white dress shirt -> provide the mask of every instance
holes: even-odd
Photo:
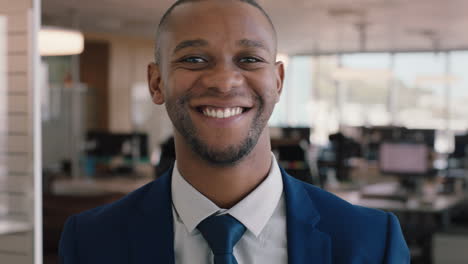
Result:
[[[207,217],[215,213],[220,214],[229,214],[238,220],[246,227],[246,231],[234,248],[234,255],[239,264],[261,263],[278,264],[283,264],[287,263],[286,209],[283,194],[283,184],[280,170],[273,154],[271,167],[268,175],[262,183],[246,197],[228,210],[220,208],[190,185],[180,174],[176,163],[173,170],[171,187],[172,191],[174,235],[175,264],[213,264],[213,253],[200,232],[196,228],[199,223]]]

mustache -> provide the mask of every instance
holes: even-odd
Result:
[[[228,100],[236,98],[247,98],[257,102],[261,101],[261,97],[257,95],[248,94],[248,93],[234,89],[228,92],[221,92],[215,88],[208,88],[202,93],[198,94],[191,91],[180,97],[176,102],[180,105],[185,104],[189,102],[194,99],[215,99]]]

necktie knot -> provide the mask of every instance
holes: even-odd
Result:
[[[197,228],[202,234],[213,252],[214,256],[215,264],[225,264],[237,263],[232,253],[235,245],[240,239],[246,230],[245,226],[232,216],[226,214],[218,216],[213,215],[207,218],[200,223]]]

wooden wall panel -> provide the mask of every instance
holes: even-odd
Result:
[[[87,112],[87,130],[109,131],[109,70],[110,48],[110,44],[106,41],[86,41],[84,51],[80,56],[80,80],[84,83],[92,90],[93,97],[88,102],[87,108],[92,111]]]
[[[8,107],[7,105],[8,112],[10,115],[14,115],[18,116],[18,113],[28,114],[29,104],[29,102],[28,97],[22,94],[14,94],[14,93],[8,95],[7,101]]]
[[[28,194],[23,192],[19,193],[10,192],[6,192],[8,193],[2,192],[0,195],[0,203],[7,203],[10,205],[8,211],[8,213],[15,214],[27,214],[28,212],[32,207],[28,206],[31,204],[29,200]]]
[[[30,163],[28,155],[20,154],[14,154],[0,153],[0,166],[3,166],[2,165],[7,168],[7,171],[13,174],[28,174],[32,172],[31,169],[32,165]]]
[[[8,80],[8,83],[7,88],[9,92],[27,92],[28,90],[28,78],[26,74],[11,74],[7,76]]]
[[[6,251],[19,253],[17,254],[25,253],[29,250],[31,250],[31,244],[29,240],[29,236],[27,234],[23,233],[24,234],[11,234],[3,236],[0,236],[0,245],[1,251],[5,252]]]
[[[8,63],[7,64],[8,72],[11,74],[19,74],[28,72],[28,65],[29,61],[27,55],[25,54],[11,54],[8,51],[9,55],[7,59]]]
[[[0,152],[11,153],[29,153],[31,144],[29,137],[24,135],[16,135],[12,134],[14,135],[8,135],[8,140],[4,146],[0,145]]]
[[[33,186],[34,182],[33,165],[32,116],[30,78],[32,74],[30,65],[32,61],[31,54],[28,50],[30,46],[31,29],[29,25],[32,5],[32,0],[0,0],[0,15],[6,17],[6,26],[0,32],[2,40],[6,45],[6,50],[1,50],[0,59],[5,63],[7,68],[1,72],[7,83],[0,88],[0,94],[6,101],[6,106],[0,107],[0,219],[15,219],[25,221],[32,221],[33,197]],[[0,235],[0,264],[33,264],[33,231],[4,235]]]
[[[31,8],[32,1],[20,0],[13,1],[11,0],[0,0],[0,12],[5,13],[10,13],[23,12],[28,9]]]
[[[0,249],[0,263],[11,264],[31,264],[33,263],[33,259],[31,255],[19,254],[14,253],[16,252],[2,252]]]
[[[27,12],[19,12],[17,13],[8,15],[7,32],[8,32],[10,37],[18,34],[27,35],[28,27],[28,23]],[[4,11],[1,8],[0,11]],[[4,1],[4,0],[0,0],[0,1]],[[18,2],[20,1],[16,1],[14,2]],[[9,1],[12,2],[14,1]]]
[[[5,173],[5,175],[4,176],[0,175],[0,192],[8,193],[6,192],[15,193],[21,193],[26,194],[27,191],[31,189],[31,184],[30,180],[26,177],[17,176],[13,175],[9,175]]]
[[[27,114],[29,109],[29,102],[28,97],[22,94],[16,95],[18,94],[9,94],[7,97],[7,105],[6,109],[2,111],[0,108],[0,115],[8,114],[10,116],[17,116],[21,114]]]
[[[29,122],[29,117],[26,115],[12,115],[7,117],[5,116],[0,116],[0,124],[2,124],[2,126],[0,126],[0,134],[26,135],[29,133],[25,132],[28,130],[29,125],[28,120]]]
[[[26,35],[24,34],[11,34],[8,39],[7,44],[8,50],[8,54],[13,55],[17,55],[19,54],[24,55],[27,53],[28,47],[28,39]]]

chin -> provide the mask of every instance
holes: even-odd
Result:
[[[247,157],[254,147],[255,147],[256,141],[254,141],[250,138],[247,138],[240,143],[235,145],[225,146],[227,145],[218,146],[214,146],[202,143],[201,141],[192,142],[191,146],[193,151],[202,159],[212,165],[222,167],[226,167],[233,166],[237,164]]]

